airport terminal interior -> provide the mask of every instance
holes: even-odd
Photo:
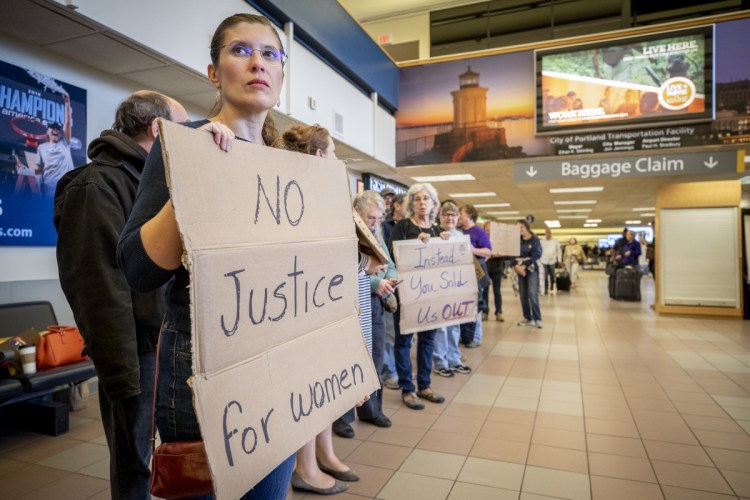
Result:
[[[211,34],[222,19],[237,12],[264,15],[275,27],[284,49],[244,47],[246,59],[283,64],[283,85],[268,112],[280,132],[310,125],[326,130],[340,162],[329,173],[312,175],[308,167],[328,162],[324,147],[294,180],[252,181],[252,210],[223,198],[200,216],[197,232],[185,238],[183,263],[196,256],[193,235],[215,234],[202,252],[227,249],[274,260],[268,244],[298,245],[299,256],[325,239],[347,239],[340,229],[324,222],[341,216],[315,210],[344,206],[349,227],[350,198],[369,190],[407,204],[434,187],[439,201],[453,200],[461,222],[476,210],[476,224],[503,262],[501,271],[492,271],[469,254],[411,268],[391,254],[398,276],[401,330],[420,331],[430,306],[443,311],[438,326],[458,325],[460,299],[482,331],[460,345],[460,363],[445,371],[430,360],[431,387],[443,403],[421,395],[424,409],[412,409],[406,392],[376,365],[386,426],[354,418],[353,437],[343,437],[334,423],[333,450],[360,477],[332,498],[399,500],[750,499],[750,177],[746,171],[750,156],[750,4],[749,0],[698,1],[592,0],[211,0],[130,0],[5,0],[0,3],[0,319],[0,347],[0,499],[73,500],[119,498],[110,492],[110,453],[103,428],[95,361],[79,359],[46,372],[38,355],[32,364],[18,348],[47,325],[16,312],[29,305],[49,311],[58,325],[77,324],[61,284],[53,206],[54,186],[42,172],[51,143],[66,143],[72,166],[88,163],[87,146],[112,125],[117,105],[136,90],[153,90],[178,100],[191,120],[205,119],[221,96],[206,77]],[[243,359],[246,345],[194,340],[194,376],[207,382],[225,376],[244,391],[253,387],[237,378],[267,360],[297,359],[296,371],[268,362],[269,400],[281,391],[286,405],[293,375],[272,376],[282,371],[308,373],[349,355],[330,345],[331,360],[283,357],[299,340],[341,323],[310,310],[305,320],[263,324],[268,338]],[[519,256],[528,240],[525,226],[545,245],[546,233],[561,244],[548,269],[536,264],[541,281],[550,271],[556,287],[530,279]],[[485,301],[475,290],[442,293],[421,283],[437,272],[431,265],[454,272],[450,287],[474,281],[474,272],[498,277],[501,305],[491,284]],[[227,243],[214,217],[257,223],[265,212],[275,218],[258,242]],[[207,175],[196,167],[204,182],[172,191],[181,230],[188,231],[180,203],[206,203],[222,176]],[[205,433],[214,480],[218,499],[239,485],[216,460],[226,444]],[[222,424],[207,408],[226,393],[205,382],[192,387],[202,424]],[[216,312],[220,286],[200,291],[210,305],[190,310],[196,322]],[[175,144],[189,145],[164,123],[165,162],[176,161]],[[301,243],[275,227],[296,228],[304,216],[321,223],[301,229]],[[322,496],[290,484],[285,498],[295,500]],[[311,252],[325,266],[349,262],[344,256]],[[256,326],[251,295],[248,327],[237,315],[241,334]],[[470,280],[455,279],[459,260],[469,267]],[[410,354],[417,386],[418,359],[416,334]],[[281,432],[297,440],[300,428],[287,423]],[[190,144],[193,158],[216,153]],[[294,254],[294,309],[297,316],[297,260]],[[367,356],[366,343],[356,331],[357,350]],[[201,268],[189,279],[213,280]],[[334,305],[334,276],[325,295]]]

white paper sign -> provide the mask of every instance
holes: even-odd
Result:
[[[491,222],[490,227],[490,238],[493,254],[498,253],[505,256],[516,256],[520,255],[520,229],[518,224],[506,224],[495,222]]]
[[[469,236],[452,236],[448,241],[433,237],[426,244],[418,240],[395,241],[393,245],[395,262],[398,270],[399,278],[404,281],[399,285],[400,315],[401,332],[406,334],[475,320],[477,313],[477,296],[478,290]]]

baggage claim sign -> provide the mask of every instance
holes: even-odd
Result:
[[[739,172],[744,171],[744,149],[734,151],[721,151],[660,155],[596,158],[589,158],[543,161],[526,161],[514,163],[514,182],[523,182],[592,179],[606,179],[627,177],[702,174],[718,174]]]

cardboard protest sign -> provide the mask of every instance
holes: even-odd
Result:
[[[491,222],[490,227],[490,238],[493,254],[499,253],[505,256],[516,256],[520,255],[520,229],[518,224],[507,224]]]
[[[356,210],[352,209],[352,214],[355,222],[356,232],[358,238],[360,251],[369,256],[374,257],[382,264],[387,264],[389,260],[388,256]]]
[[[418,240],[393,241],[394,257],[399,277],[403,282],[399,287],[401,333],[409,333],[473,321],[477,315],[477,297],[478,291],[469,236],[452,236],[448,241],[433,237],[426,244]]]
[[[379,381],[363,339],[356,312],[357,292],[357,248],[345,163],[236,141],[230,153],[223,152],[214,144],[210,134],[163,121],[160,128],[169,188],[185,250],[183,261],[190,272],[193,360],[192,387],[196,412],[206,446],[216,498],[237,499],[336,418],[379,387]]]

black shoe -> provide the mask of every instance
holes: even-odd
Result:
[[[335,421],[332,426],[333,433],[340,437],[345,438],[353,438],[355,435],[354,429],[352,428],[350,424],[343,422]]]
[[[377,427],[388,428],[392,426],[392,422],[388,417],[382,414],[374,418],[368,419],[364,419],[360,418],[360,422],[361,421],[377,426]]]
[[[433,371],[437,374],[444,377],[453,377],[454,375],[453,371],[451,369],[443,368],[435,368]]]

